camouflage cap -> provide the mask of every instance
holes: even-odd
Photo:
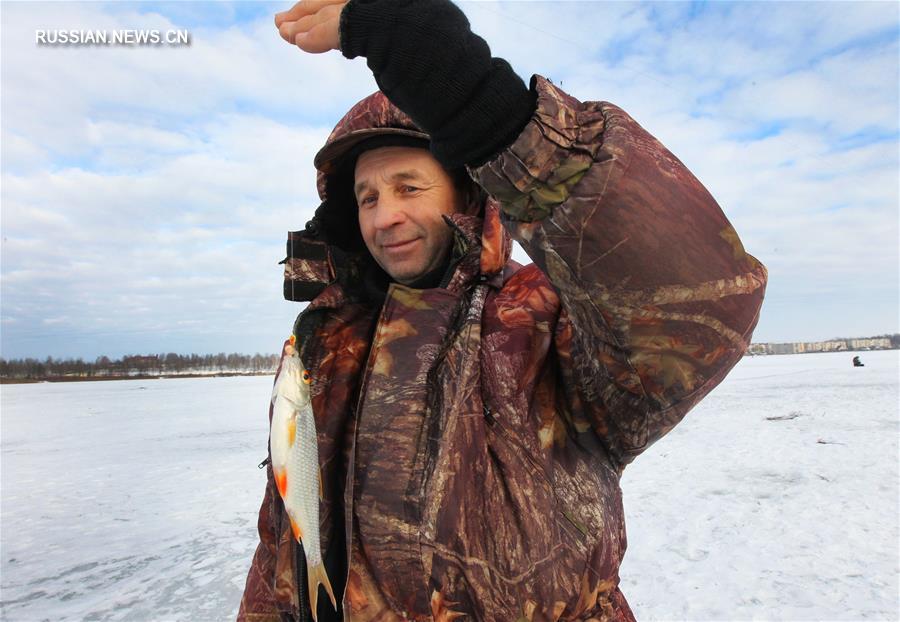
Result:
[[[381,128],[366,128],[353,131],[325,145],[315,156],[314,163],[316,169],[327,175],[334,173],[342,159],[358,145],[373,138],[380,137],[397,137],[426,142],[425,149],[429,140],[429,135],[423,132],[411,129],[388,127]]]
[[[321,175],[330,175],[335,172],[344,156],[362,142],[377,136],[392,136],[429,141],[429,135],[416,125],[414,121],[390,102],[382,92],[375,92],[354,105],[337,124],[329,136],[325,144],[314,157],[314,165]]]

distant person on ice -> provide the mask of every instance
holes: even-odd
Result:
[[[285,296],[309,304],[296,320],[293,333],[310,380],[323,490],[319,521],[324,562],[340,612],[319,589],[317,617],[322,620],[634,620],[618,581],[626,545],[620,479],[626,465],[676,425],[733,367],[749,344],[763,297],[767,271],[745,249],[716,202],[685,166],[622,110],[607,102],[580,102],[538,75],[526,86],[504,59],[492,58],[487,43],[471,32],[464,14],[447,0],[302,1],[275,18],[282,38],[309,53],[339,50],[346,58],[365,56],[380,89],[345,114],[315,158],[322,203],[305,231],[290,233],[285,270]],[[270,468],[258,524],[261,541],[252,562],[238,618],[247,621],[306,620],[311,618],[303,552],[293,536]],[[511,238],[518,240],[535,263],[524,267],[510,260]]]
[[[861,361],[859,356],[854,356],[852,360],[854,368],[855,367],[863,367],[864,365]]]

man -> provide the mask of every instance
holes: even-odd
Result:
[[[293,328],[310,373],[324,492],[320,518],[326,567],[345,620],[633,620],[619,587],[618,569],[626,547],[619,481],[624,466],[675,425],[739,360],[749,342],[763,296],[766,269],[748,254],[712,197],[675,157],[618,108],[605,102],[578,102],[539,76],[529,88],[472,33],[462,13],[446,0],[302,1],[275,19],[282,37],[309,53],[340,49],[346,57],[365,56],[381,91],[361,101],[340,121],[315,160],[323,202],[306,231],[289,234],[285,297],[310,301]],[[259,521],[260,539],[241,604],[239,620],[310,620],[302,548],[295,545],[270,471]],[[523,267],[510,260],[510,235],[521,243],[536,264]],[[340,619],[320,594],[318,620]]]

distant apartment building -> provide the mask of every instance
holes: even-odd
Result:
[[[890,338],[884,337],[879,337],[877,338],[867,338],[853,339],[849,340],[852,349],[856,350],[861,349],[890,349],[892,346]]]
[[[747,355],[792,354],[823,352],[833,352],[859,350],[874,350],[891,349],[896,347],[890,337],[876,337],[870,338],[837,339],[819,342],[771,343],[754,343],[748,348]]]

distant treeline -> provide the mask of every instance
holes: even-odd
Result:
[[[81,359],[55,359],[51,357],[41,360],[32,358],[7,360],[0,357],[0,378],[37,380],[48,379],[145,376],[189,374],[231,373],[261,373],[274,372],[278,362],[278,355],[224,353],[201,355],[196,354],[184,355],[170,353],[157,355],[128,355],[118,359],[111,359],[105,355],[97,358],[92,362]]]

